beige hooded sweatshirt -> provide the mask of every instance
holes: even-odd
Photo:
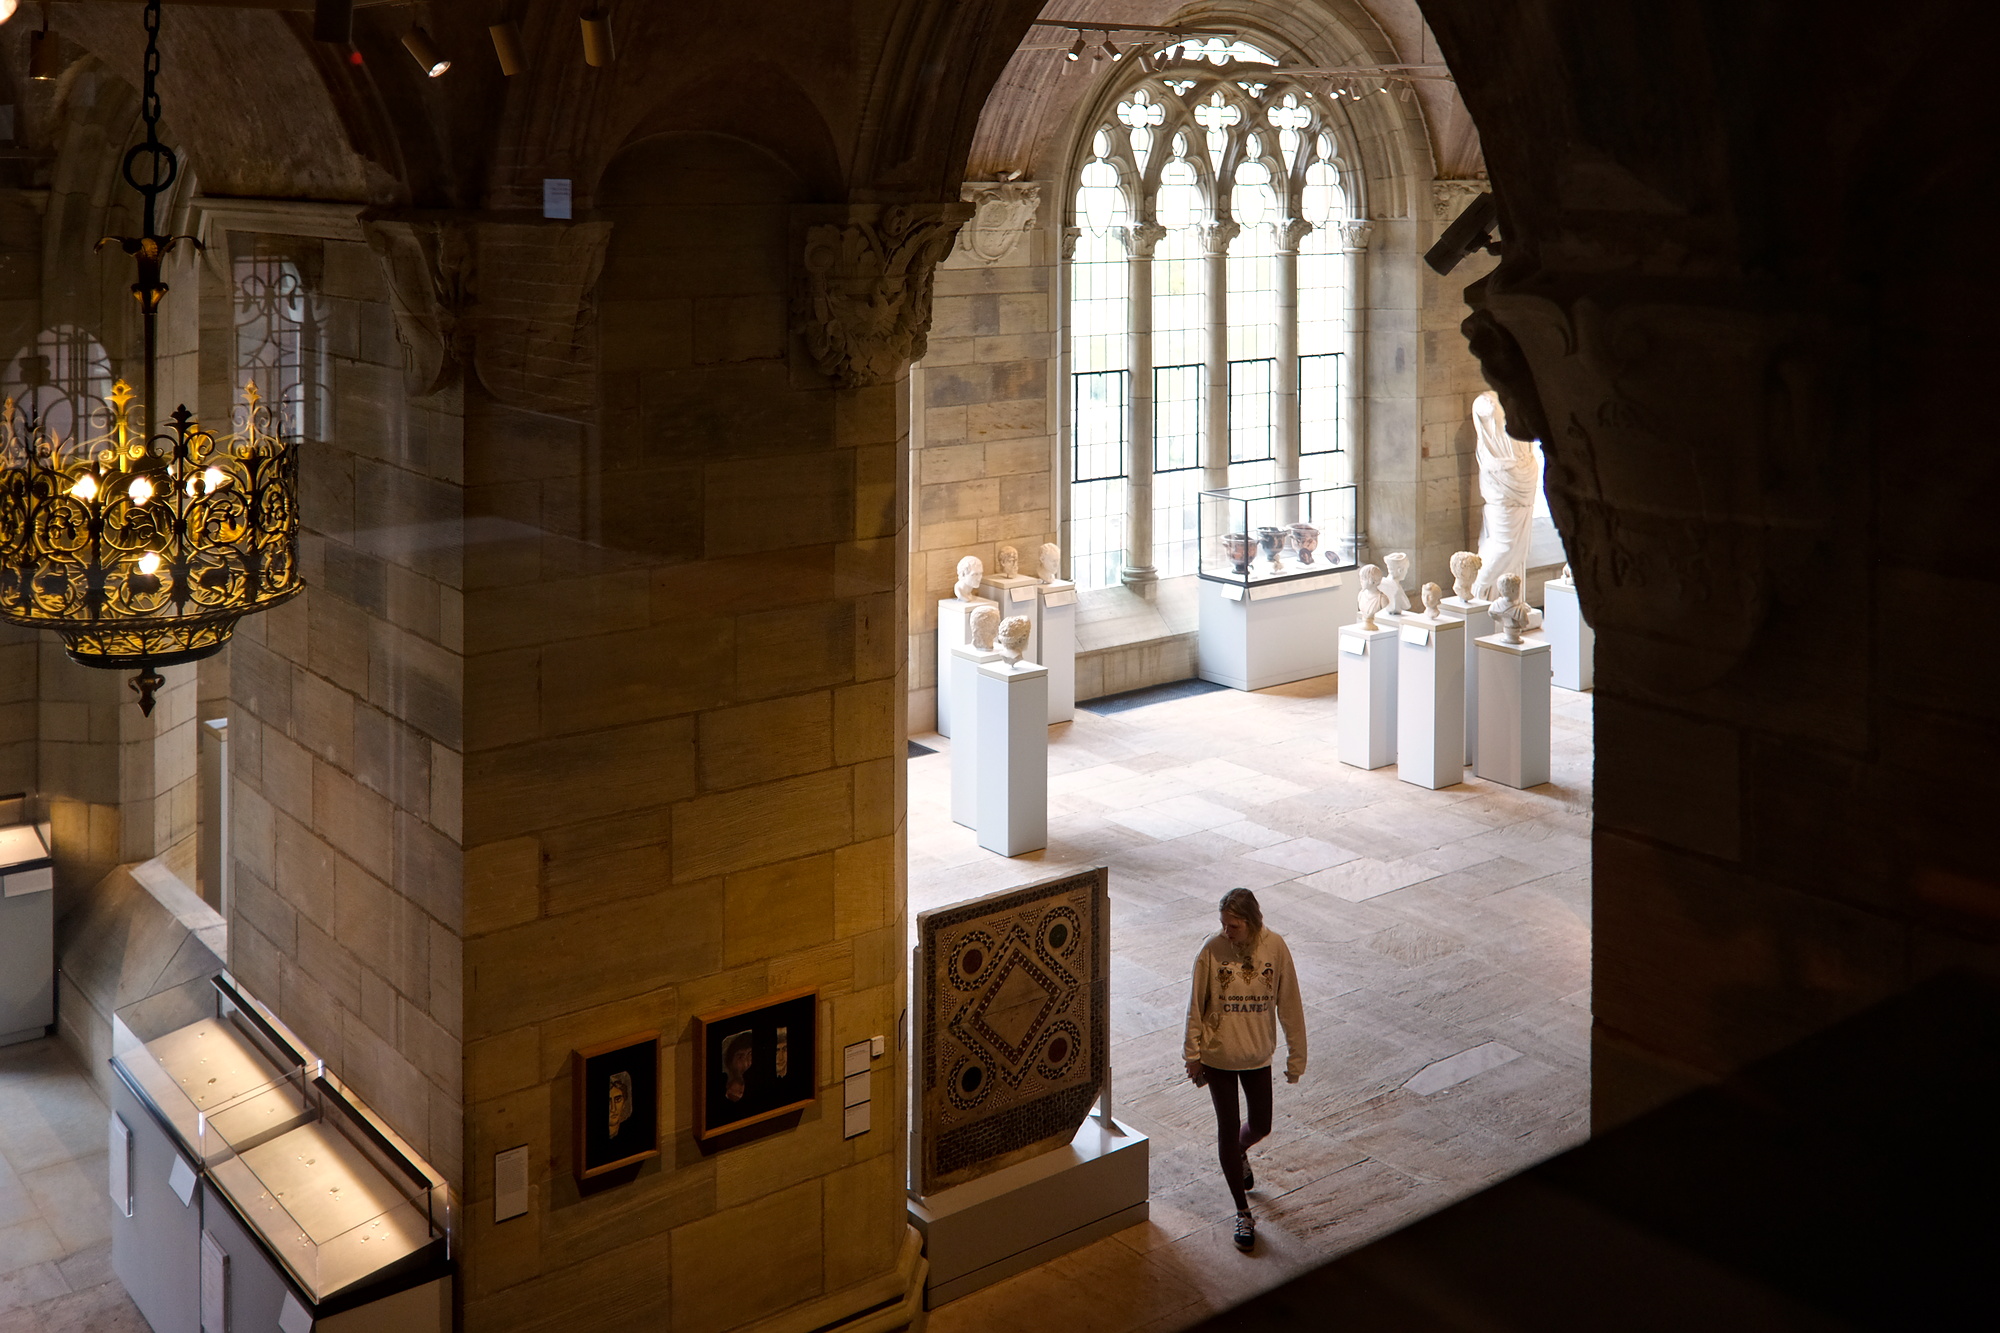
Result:
[[[1287,1046],[1286,1077],[1297,1078],[1307,1066],[1307,1044],[1301,999],[1292,957],[1282,937],[1268,928],[1258,934],[1246,954],[1219,932],[1205,944],[1195,959],[1183,1057],[1217,1069],[1244,1070],[1269,1066],[1276,1049],[1277,1025],[1282,1022]]]

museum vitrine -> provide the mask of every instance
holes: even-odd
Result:
[[[1356,489],[1353,485],[1325,486],[1297,481],[1273,481],[1205,491],[1199,494],[1198,533],[1201,578],[1244,586],[1301,578],[1354,568],[1356,547]]]

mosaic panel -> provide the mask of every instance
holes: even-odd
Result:
[[[1108,872],[1102,867],[918,915],[918,1186],[923,1196],[968,1181],[1068,1143],[1099,1095],[1108,1065],[1109,1006]]]

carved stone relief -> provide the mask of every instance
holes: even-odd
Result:
[[[797,322],[803,330],[807,349],[819,369],[846,387],[887,384],[924,353],[931,318],[933,270],[950,248],[959,228],[973,210],[967,203],[857,207],[842,210],[846,220],[814,222],[805,226],[800,278],[795,298]]]
[[[973,206],[972,216],[958,234],[957,248],[983,265],[994,265],[1006,258],[1035,225],[1043,187],[1038,182],[970,182],[963,187],[962,199]]]
[[[1456,218],[1476,195],[1490,192],[1490,182],[1478,179],[1433,179],[1432,184],[1434,215],[1439,222],[1448,222]]]

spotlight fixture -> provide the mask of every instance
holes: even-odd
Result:
[[[1150,74],[1158,72],[1159,67],[1154,56],[1150,51],[1141,49],[1138,56],[1138,63],[1143,72]]]
[[[581,25],[585,62],[592,67],[600,68],[611,64],[615,58],[611,28],[607,17],[600,11],[582,16]]]
[[[221,437],[200,427],[184,405],[172,412],[170,431],[154,432],[158,309],[168,290],[162,264],[187,237],[158,234],[159,200],[174,190],[181,160],[158,136],[161,2],[148,0],[141,118],[147,135],[125,155],[122,178],[143,200],[140,235],[105,238],[98,248],[115,243],[136,261],[138,280],[130,287],[142,314],[146,399],[137,415],[131,386],[119,379],[104,400],[108,409],[83,414],[67,439],[30,405],[9,398],[0,408],[0,618],[27,628],[55,631],[73,661],[98,669],[138,670],[131,684],[148,716],[164,679],[156,668],[203,659],[223,648],[239,619],[299,594],[297,455],[276,430],[271,406],[260,404],[254,382],[246,388],[241,431]]]
[[[1111,35],[1106,32],[1101,48],[1102,53],[1107,56],[1114,62],[1122,61],[1125,53],[1112,39]]]
[[[431,79],[440,77],[451,68],[451,62],[442,56],[431,37],[422,26],[412,26],[403,36],[402,43]]]
[[[517,21],[507,20],[490,26],[489,32],[502,73],[510,78],[528,68],[521,42],[521,31]]]
[[[1065,54],[1065,60],[1072,62],[1080,61],[1085,45],[1084,32],[1078,30],[1073,45]]]
[[[318,42],[351,45],[354,0],[314,0],[313,39]]]
[[[34,80],[45,81],[53,80],[58,76],[59,70],[55,44],[49,31],[42,29],[31,32],[30,40],[29,77]]]

